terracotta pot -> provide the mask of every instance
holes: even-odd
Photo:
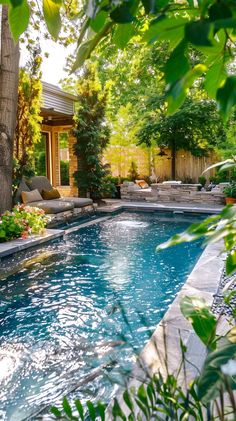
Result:
[[[226,197],[225,199],[226,205],[235,204],[236,202],[236,198]]]

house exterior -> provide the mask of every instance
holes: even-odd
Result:
[[[74,149],[75,138],[73,134],[75,106],[77,99],[75,95],[65,92],[58,87],[49,83],[43,82],[43,90],[42,97],[43,101],[41,110],[42,124],[42,139],[38,153],[44,161],[43,167],[42,162],[37,171],[37,175],[46,175],[53,186],[57,188],[63,196],[78,196],[78,191],[75,185],[73,175],[77,168],[77,158],[74,154]],[[138,173],[141,178],[146,176],[155,175],[157,181],[171,180],[171,151],[168,150],[162,155],[157,147],[151,150],[150,148],[143,148],[133,145],[126,147],[109,145],[104,154],[104,163],[108,163],[114,176],[128,177],[130,165],[133,160],[137,165]],[[207,157],[203,157],[199,158],[192,156],[190,152],[182,151],[178,151],[176,155],[176,178],[185,182],[192,183],[196,183],[203,170],[213,163],[217,160],[215,154],[211,154]],[[207,176],[214,175],[213,169]]]
[[[75,138],[73,134],[74,120],[73,121],[75,104],[77,100],[76,96],[69,93],[65,92],[58,87],[43,81],[42,104],[41,112],[42,122],[41,156],[44,152],[45,162],[44,170],[38,170],[38,175],[46,175],[54,187],[58,188],[62,195],[67,196],[77,196],[77,189],[74,184],[73,174],[77,169],[77,159],[73,151],[73,146],[75,142]]]

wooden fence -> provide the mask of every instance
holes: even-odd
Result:
[[[111,172],[115,176],[127,177],[132,160],[137,164],[139,176],[142,177],[153,175],[155,174],[159,181],[167,180],[171,180],[171,154],[169,150],[165,150],[165,155],[161,156],[159,154],[159,148],[144,148],[133,145],[128,147],[116,146],[109,146],[104,155],[104,162],[109,163],[111,168]],[[206,168],[218,160],[217,155],[212,153],[207,157],[195,157],[189,152],[182,150],[178,150],[176,156],[176,180],[181,180],[184,182],[198,182],[198,178]],[[207,179],[216,172],[212,170],[205,174]]]

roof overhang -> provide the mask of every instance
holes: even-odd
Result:
[[[45,82],[42,83],[43,87],[42,97],[43,103],[41,109],[41,116],[44,118],[42,123],[51,126],[66,126],[64,125],[72,126],[74,123],[73,119],[74,111],[74,105],[78,98],[74,95],[66,92],[62,90],[57,86]]]

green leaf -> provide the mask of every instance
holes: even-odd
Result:
[[[146,15],[147,14],[154,14],[156,13],[164,7],[169,3],[169,0],[142,0],[142,3],[144,7]]]
[[[165,78],[167,83],[171,83],[176,81],[181,78],[188,72],[190,68],[189,63],[185,55],[186,43],[182,41],[173,51],[170,56],[164,68]]]
[[[103,404],[102,402],[98,401],[97,406],[98,411],[101,418],[101,421],[105,421],[105,414],[107,406],[108,405]]]
[[[146,390],[143,384],[139,387],[137,394],[137,396],[139,400],[145,409],[144,413],[148,415],[149,419],[151,415],[151,409],[150,411],[149,403]]]
[[[194,81],[202,75],[206,70],[206,66],[202,64],[198,64],[191,69],[185,74],[183,78],[176,82],[170,85],[170,86],[167,92],[168,108],[168,114],[173,114],[184,102],[189,89],[192,85]]]
[[[61,28],[61,19],[60,15],[61,1],[55,2],[57,1],[49,0],[43,0],[43,12],[47,27],[49,32],[52,36],[53,38],[57,39],[58,36]]]
[[[62,418],[62,414],[61,411],[56,407],[54,406],[50,408],[50,412],[57,418]]]
[[[232,16],[232,12],[230,8],[226,4],[222,2],[217,2],[219,3],[214,3],[209,9],[209,17],[211,21],[215,21],[220,19],[231,18]]]
[[[114,402],[112,409],[112,414],[114,418],[115,421],[116,417],[120,418],[124,421],[126,421],[126,417],[119,405],[117,398],[116,399],[115,397]]]
[[[70,418],[74,417],[73,416],[72,409],[67,398],[65,396],[63,399],[62,406],[66,415]]]
[[[223,28],[234,29],[236,28],[236,18],[235,18],[231,17],[233,18],[224,19],[220,19],[214,22],[214,28],[218,30],[219,29]]]
[[[207,357],[200,377],[198,383],[198,395],[200,400],[205,404],[218,397],[220,390],[224,390],[225,384],[225,380],[222,374],[221,370],[221,366],[227,363],[230,359],[234,359],[236,351],[236,344],[232,343],[225,339],[223,343],[216,351],[210,353]],[[231,380],[228,378],[228,382]]]
[[[103,11],[100,11],[95,17],[94,19],[91,19],[90,23],[90,27],[92,28],[94,32],[99,32],[101,30],[104,25],[108,15],[107,12]]]
[[[229,76],[226,80],[225,84],[220,88],[217,91],[217,93],[216,98],[219,104],[219,106],[220,112],[225,122],[227,120],[232,109],[236,104],[236,77],[234,76]]]
[[[123,397],[124,401],[132,413],[133,410],[134,412],[134,406],[130,395],[127,389],[123,394]]]
[[[216,318],[210,310],[206,305],[205,300],[194,297],[184,297],[181,301],[180,307],[183,314],[191,323],[195,332],[204,344],[210,349],[215,349],[216,330],[217,322]]]
[[[127,24],[118,24],[115,31],[112,39],[117,47],[121,49],[124,49],[131,38],[134,36],[135,32],[135,28],[133,24],[131,23]]]
[[[110,14],[111,19],[115,22],[118,23],[129,23],[134,21],[135,19],[135,18],[131,12],[129,7],[128,6],[124,4],[124,5],[119,6],[113,10]]]
[[[209,36],[211,31],[211,24],[206,21],[202,20],[198,20],[200,21],[191,22],[186,24],[185,27],[185,33],[186,39],[192,43],[193,45],[200,46],[211,46],[212,42],[209,40]]]
[[[205,88],[211,98],[215,99],[216,95],[217,89],[222,85],[226,78],[226,74],[224,62],[224,61],[221,55],[206,73],[205,82]]]
[[[22,33],[27,29],[29,21],[30,15],[30,9],[26,0],[23,0],[22,4],[20,6],[14,7],[9,7],[8,15],[10,28],[14,41],[17,41]]]
[[[3,3],[2,2],[2,1],[0,2],[1,4],[8,4],[10,3],[14,9],[15,6],[16,7],[20,6],[23,2],[23,0],[9,0],[7,1],[3,0]]]
[[[181,17],[171,18],[164,17],[161,19],[157,20],[152,23],[149,28],[144,35],[143,40],[149,43],[153,43],[157,40],[166,40],[173,41],[176,45],[183,39],[184,35],[184,31],[185,25],[189,19]]]
[[[92,40],[87,40],[89,41],[84,42],[79,48],[77,52],[76,59],[74,63],[72,68],[72,72],[73,72],[83,65],[86,60],[87,59],[89,58],[93,48],[93,45]]]
[[[228,256],[227,255],[226,264],[226,271],[227,275],[229,275],[236,271],[236,250],[232,250]]]
[[[101,31],[97,33],[94,37],[88,40],[81,44],[77,52],[76,59],[73,65],[71,72],[73,72],[83,65],[85,61],[86,60],[90,57],[91,53],[104,36],[106,36],[109,31],[114,24],[113,22],[107,22],[101,30]]]
[[[235,167],[236,165],[236,161],[235,161],[232,159],[228,159],[223,161],[217,162],[217,163],[210,166],[203,171],[203,174],[210,170],[215,168],[224,166],[224,165],[229,163],[232,164],[234,163]]]
[[[78,412],[82,421],[84,421],[84,412],[83,407],[79,399],[76,399],[75,401],[75,405]]]
[[[88,408],[90,419],[91,417],[91,421],[95,421],[96,419],[96,413],[95,408],[92,402],[91,401],[87,401],[86,404]]]
[[[230,163],[231,162],[227,163],[221,166],[223,167],[220,167],[219,172],[233,170],[231,169],[235,169],[236,165],[236,162],[232,162]]]

